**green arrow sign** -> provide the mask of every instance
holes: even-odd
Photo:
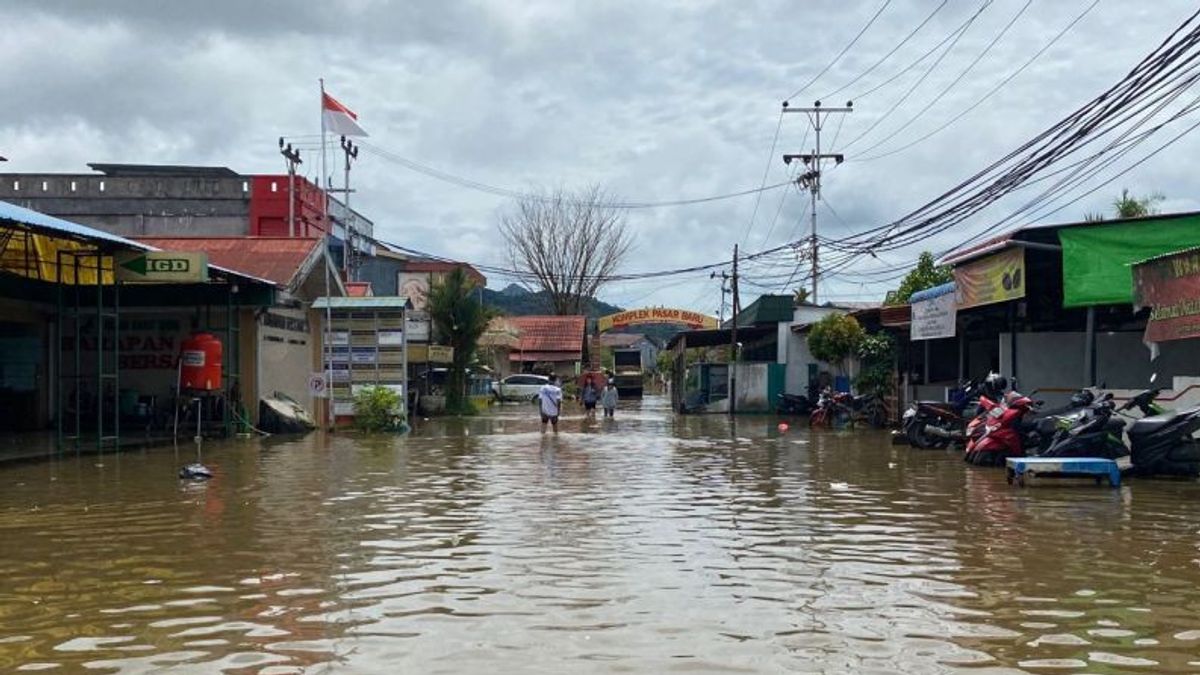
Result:
[[[207,254],[202,252],[180,252],[158,251],[141,253],[128,252],[115,254],[114,259],[116,264],[114,269],[116,280],[124,282],[193,283],[208,281]]]

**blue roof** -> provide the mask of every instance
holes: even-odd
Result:
[[[11,221],[42,233],[60,237],[94,241],[102,241],[140,251],[158,251],[162,249],[133,240],[16,205],[9,202],[0,201],[0,222]],[[272,281],[220,266],[210,264],[209,268],[230,275],[269,285],[277,285]]]
[[[0,200],[0,220],[7,220],[51,234],[79,239],[98,240],[123,246],[134,250],[147,251],[158,250],[153,247],[90,227],[65,220],[6,202]]]
[[[913,293],[909,299],[909,304],[921,301],[934,299],[954,292],[956,287],[954,282],[949,282],[934,287]]]

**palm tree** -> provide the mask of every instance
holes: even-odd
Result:
[[[467,369],[475,354],[479,341],[495,314],[493,310],[482,305],[479,300],[473,297],[476,287],[461,268],[456,268],[439,282],[433,284],[427,296],[427,305],[436,335],[454,350],[447,383],[447,411],[465,411],[467,399],[466,388]]]

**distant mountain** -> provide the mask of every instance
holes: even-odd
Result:
[[[500,291],[483,288],[483,301],[486,306],[494,307],[505,315],[516,316],[547,314],[551,312],[551,305],[548,294],[544,291],[532,292],[515,284],[511,284]],[[591,299],[585,315],[594,318],[622,311],[621,308],[596,299]]]

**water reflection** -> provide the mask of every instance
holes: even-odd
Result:
[[[405,438],[312,438],[297,442],[241,442],[207,448],[215,479],[194,485],[173,479],[181,459],[169,451],[0,468],[0,672],[49,668],[103,672],[409,672],[720,671],[927,672],[1024,670],[1189,672],[1200,662],[1200,487],[1192,483],[1139,482],[1118,489],[1012,489],[1000,473],[967,467],[951,455],[892,447],[881,433],[778,431],[775,418],[673,417],[660,398],[622,406],[615,421],[564,417],[558,434],[541,434],[533,409],[516,405],[467,421],[427,421]]]

